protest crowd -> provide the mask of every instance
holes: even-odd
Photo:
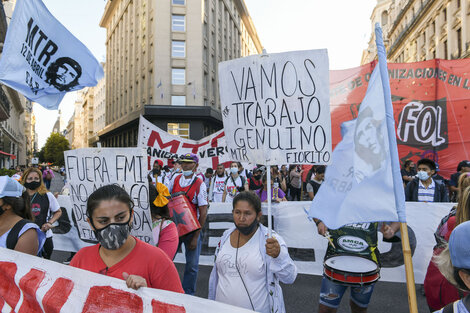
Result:
[[[203,172],[198,171],[199,157],[195,154],[187,153],[165,165],[158,159],[148,174],[149,198],[155,247],[150,245],[131,235],[134,203],[128,193],[117,185],[107,185],[97,189],[88,198],[86,212],[90,224],[99,243],[79,250],[71,259],[70,266],[125,280],[128,288],[148,287],[195,295],[201,247],[201,229],[206,220],[210,203],[227,202],[232,204],[233,226],[223,233],[215,253],[215,261],[209,281],[209,299],[260,312],[285,312],[280,283],[294,284],[298,270],[288,253],[283,237],[276,235],[269,237],[267,228],[260,222],[262,217],[261,204],[267,201],[267,166],[257,165],[252,169],[246,169],[239,161],[220,164],[214,169],[208,168]],[[470,162],[465,160],[458,163],[455,173],[447,179],[439,175],[439,167],[433,160],[422,158],[415,164],[410,160],[404,161],[401,172],[407,201],[430,202],[448,202],[451,198],[456,204],[442,220],[435,233],[436,243],[423,286],[431,312],[447,306],[461,306],[468,301],[466,295],[470,285],[468,255],[465,238],[470,232],[470,177]],[[321,220],[314,219],[319,233],[330,240],[325,258],[325,269],[321,287],[319,312],[335,312],[346,290],[351,287],[350,305],[352,312],[366,312],[380,269],[380,253],[377,248],[378,231],[382,232],[384,240],[392,239],[399,228],[399,223],[359,223],[329,230]],[[13,177],[0,176],[0,247],[7,248],[49,259],[54,248],[51,229],[62,214],[55,196],[47,189],[54,174],[50,167],[18,169]],[[271,167],[271,199],[274,204],[285,201],[313,200],[323,183],[326,166],[281,165]],[[368,273],[359,278],[336,272],[332,266],[335,257],[355,254],[362,256],[361,268]],[[170,213],[169,204],[179,196],[192,214],[198,227],[194,230],[180,228],[181,221]],[[361,252],[348,251],[338,240],[347,233],[367,241],[369,248]],[[184,245],[185,271],[181,282],[172,260],[180,248]],[[61,167],[60,172],[66,182],[65,170]]]

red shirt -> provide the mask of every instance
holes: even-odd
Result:
[[[148,244],[136,238],[136,244],[132,251],[126,257],[116,264],[108,268],[99,255],[99,244],[93,246],[82,248],[73,258],[70,264],[71,266],[117,278],[123,279],[122,272],[126,272],[130,275],[137,275],[143,277],[146,281],[148,287],[158,289],[166,290],[180,293],[184,293],[178,273],[173,263],[163,251],[159,248]]]

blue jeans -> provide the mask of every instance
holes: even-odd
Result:
[[[202,244],[202,231],[199,236],[196,249],[190,251],[188,248],[192,239],[193,239],[194,234],[189,234],[191,235],[181,237],[179,243],[179,249],[183,243],[185,247],[185,256],[186,260],[185,269],[182,285],[184,292],[189,295],[194,295],[196,290],[196,286],[198,270],[199,260]]]
[[[44,179],[44,182],[47,190],[48,189],[49,190],[50,189],[51,181],[51,180]]]
[[[334,282],[324,277],[323,277],[321,286],[320,297],[320,303],[328,307],[334,308],[338,308],[340,304],[342,298],[346,290],[350,287],[351,296],[351,300],[357,305],[362,308],[367,308],[371,298],[375,284],[366,285],[361,287],[360,286],[356,287],[351,286],[351,287]]]

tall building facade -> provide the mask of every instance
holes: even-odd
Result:
[[[379,0],[370,19],[374,25],[377,20],[382,24],[388,59],[392,62],[402,63],[420,61],[437,58],[447,59],[470,58],[470,0]],[[362,64],[369,62],[376,57],[375,40],[373,31],[368,49],[363,53]]]
[[[26,101],[25,97],[9,87],[0,84],[0,168],[7,168],[26,164],[26,156],[25,131],[24,126]],[[0,49],[2,49],[6,34],[7,27],[12,15],[16,1],[12,0],[7,2],[0,2],[0,41],[2,44]]]
[[[83,148],[93,146],[93,119],[94,97],[94,87],[88,87],[78,91],[78,96],[75,102],[75,106],[73,118],[73,136],[72,142],[68,141],[71,145],[72,149]]]
[[[219,62],[262,52],[262,47],[253,23],[243,0],[115,0],[107,2],[100,26],[107,29],[106,86],[106,127],[98,133],[103,146],[133,146],[137,145],[138,119],[141,114],[159,127],[174,134],[194,139],[198,139],[222,128],[218,87],[217,66]]]
[[[105,118],[106,120],[106,76],[104,76],[93,89],[94,95],[93,118],[93,135],[90,141],[90,146],[96,146],[99,141],[98,133],[105,128],[106,123]],[[105,67],[105,63],[102,63],[102,66]]]
[[[31,164],[31,160],[36,154],[38,152],[36,126],[36,120],[35,116],[33,112],[32,102],[28,100],[26,102],[26,106],[24,114],[25,118],[24,119],[24,129],[25,141],[26,157],[26,161],[25,165]]]

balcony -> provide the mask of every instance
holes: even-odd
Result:
[[[387,52],[387,55],[391,56],[397,49],[402,43],[407,36],[413,29],[417,25],[419,21],[426,13],[432,5],[436,0],[425,0],[421,5],[418,11],[414,15],[408,24],[404,26],[403,30],[399,33],[395,40],[392,44]],[[402,10],[401,10],[396,19],[388,34],[388,38],[392,38],[392,34],[395,30],[403,18],[403,17],[409,8],[413,1],[409,1]]]

